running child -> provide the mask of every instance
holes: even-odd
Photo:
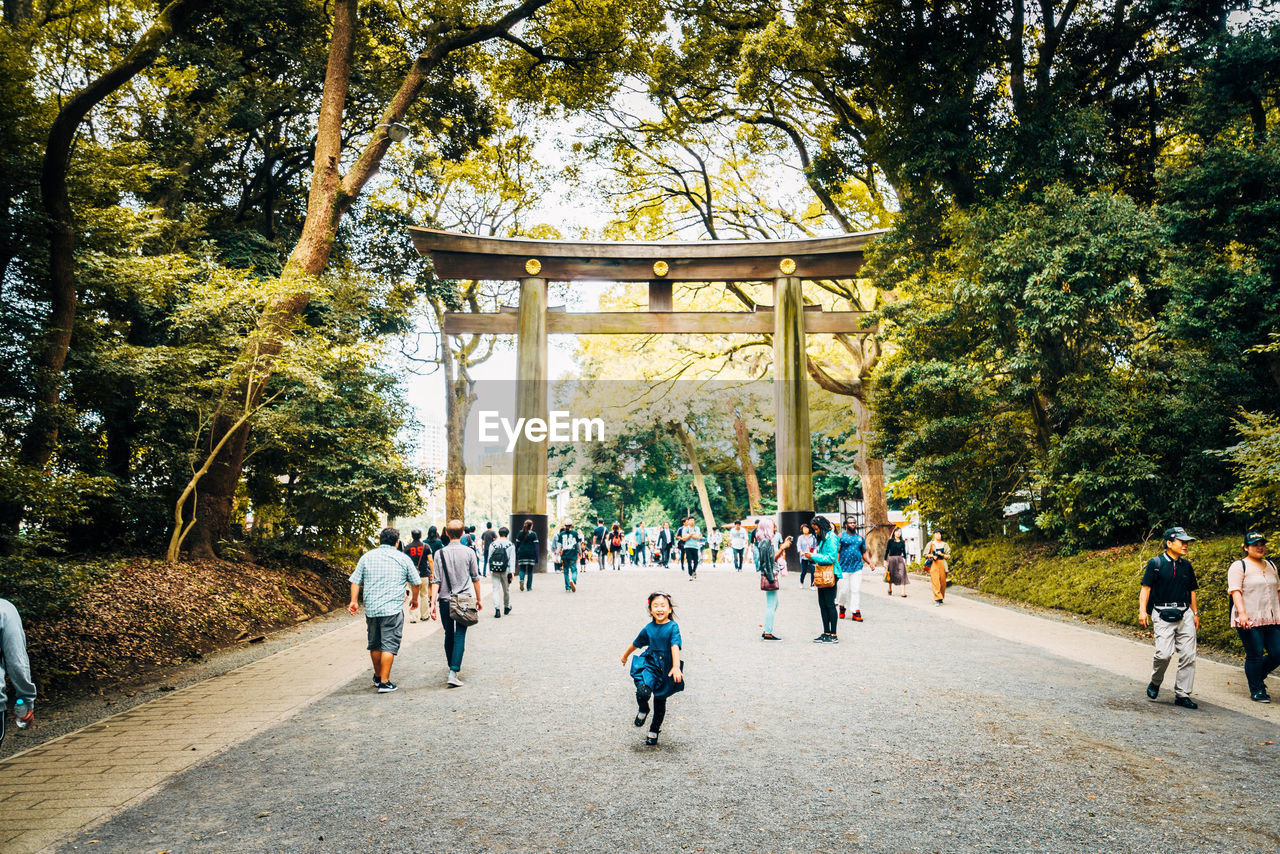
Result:
[[[674,621],[674,611],[670,596],[662,592],[653,592],[648,598],[648,610],[653,620],[643,628],[621,657],[624,667],[633,653],[637,653],[631,663],[631,675],[635,683],[638,712],[633,723],[637,727],[643,726],[650,712],[649,697],[653,697],[653,720],[645,744],[656,745],[665,715],[667,698],[685,688],[681,659],[682,642],[679,626]]]

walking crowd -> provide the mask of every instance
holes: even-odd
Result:
[[[651,528],[638,521],[629,528],[597,519],[589,529],[579,530],[569,518],[562,522],[545,551],[568,593],[577,593],[581,572],[592,566],[602,572],[638,567],[676,568],[694,582],[700,567],[725,565],[740,573],[751,563],[765,597],[762,640],[781,641],[774,628],[781,586],[792,566],[798,569],[800,587],[814,588],[821,631],[813,643],[838,644],[840,621],[862,622],[861,591],[864,572],[877,565],[855,518],[846,518],[838,532],[821,513],[800,526],[798,537],[782,537],[772,517],[703,532],[693,516]],[[530,591],[544,554],[530,520],[512,537],[508,528],[487,523],[482,534],[454,519],[441,531],[431,526],[424,541],[419,530],[403,545],[395,528],[383,529],[379,546],[362,557],[352,575],[350,611],[355,615],[363,588],[374,683],[380,693],[397,690],[389,674],[401,641],[404,603],[408,600],[410,621],[442,621],[449,686],[459,687],[467,630],[484,611],[481,578],[489,577],[495,620],[512,612],[511,586]],[[1186,557],[1193,538],[1177,526],[1165,531],[1163,553],[1149,560],[1142,579],[1138,620],[1153,631],[1155,652],[1147,697],[1157,699],[1168,666],[1177,654],[1174,704],[1191,710],[1199,613],[1195,572]],[[1252,700],[1270,703],[1264,680],[1280,663],[1280,582],[1275,565],[1266,558],[1267,539],[1255,531],[1245,536],[1244,553],[1227,571],[1232,623],[1245,649],[1245,674]],[[684,687],[672,674],[679,652],[654,652],[638,641],[658,636],[642,633],[623,660],[640,650],[632,670],[640,685],[638,725],[648,718],[647,697],[662,699]],[[951,550],[941,530],[934,530],[919,556],[936,606],[945,603]],[[880,555],[888,595],[907,596],[909,551],[902,529],[894,526]],[[674,625],[674,604],[666,593],[648,602],[655,626]],[[655,738],[666,707],[658,704],[650,734]],[[672,681],[650,678],[663,668]],[[666,649],[669,631],[664,628],[660,646]]]
[[[710,566],[719,566],[723,544],[728,567],[741,574],[750,560],[764,594],[763,641],[780,641],[774,630],[782,581],[795,566],[801,586],[815,589],[821,631],[813,643],[839,644],[839,621],[863,622],[860,597],[864,573],[877,565],[855,518],[845,518],[838,533],[826,516],[818,514],[801,526],[798,537],[782,536],[771,516],[704,534],[691,516],[674,528],[666,521],[654,529],[637,522],[630,530],[598,521],[587,534],[566,518],[544,551],[530,520],[515,534],[490,522],[481,533],[453,519],[442,529],[414,530],[407,544],[393,526],[380,531],[379,544],[361,557],[350,577],[349,613],[357,614],[363,597],[373,685],[380,694],[399,690],[390,675],[402,642],[406,603],[410,622],[440,621],[450,688],[460,687],[467,633],[485,611],[482,579],[489,578],[495,620],[512,613],[512,585],[530,592],[541,563],[548,559],[561,574],[566,592],[576,593],[583,569],[593,563],[599,571],[619,571],[625,566],[671,568],[673,557],[691,582],[697,579],[704,551],[710,550]],[[1162,552],[1146,563],[1138,597],[1138,624],[1153,631],[1154,649],[1147,698],[1157,701],[1169,666],[1177,656],[1173,705],[1192,709],[1200,612],[1197,577],[1187,553],[1195,539],[1179,526],[1164,531]],[[1253,530],[1243,537],[1243,555],[1231,563],[1226,574],[1231,622],[1244,648],[1244,671],[1251,700],[1270,703],[1265,680],[1280,664],[1280,573],[1267,555],[1267,537]],[[653,716],[646,741],[656,743],[669,697],[685,688],[681,636],[672,595],[658,590],[647,598],[650,621],[623,654],[637,688],[637,727]],[[6,676],[16,692],[15,719],[20,728],[33,722],[36,687],[32,679],[21,618],[12,603],[0,598],[0,710],[6,705]],[[894,527],[880,554],[888,595],[907,596],[909,551],[902,529]],[[937,529],[922,549],[921,568],[928,572],[935,605],[945,603],[951,548]],[[0,714],[0,740],[4,739],[7,714]]]

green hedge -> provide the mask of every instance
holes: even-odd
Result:
[[[1159,541],[1062,556],[1056,546],[1023,538],[996,538],[953,549],[952,581],[983,592],[1030,604],[1063,610],[1130,626],[1137,626],[1137,603],[1141,577],[1147,560],[1162,549]],[[1199,642],[1236,653],[1243,652],[1235,630],[1229,627],[1229,603],[1226,593],[1226,574],[1229,563],[1242,555],[1240,536],[1210,537],[1191,544],[1189,558],[1197,573],[1201,619]]]

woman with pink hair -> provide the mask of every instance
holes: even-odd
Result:
[[[772,641],[781,639],[773,634],[773,626],[776,610],[780,575],[786,566],[784,555],[793,540],[789,537],[782,541],[777,533],[775,522],[771,517],[759,520],[754,537],[754,553],[756,569],[760,576],[760,586],[765,593],[766,605],[762,639]]]

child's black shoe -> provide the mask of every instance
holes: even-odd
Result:
[[[652,746],[658,744],[658,733],[650,732],[646,738],[645,744]]]

